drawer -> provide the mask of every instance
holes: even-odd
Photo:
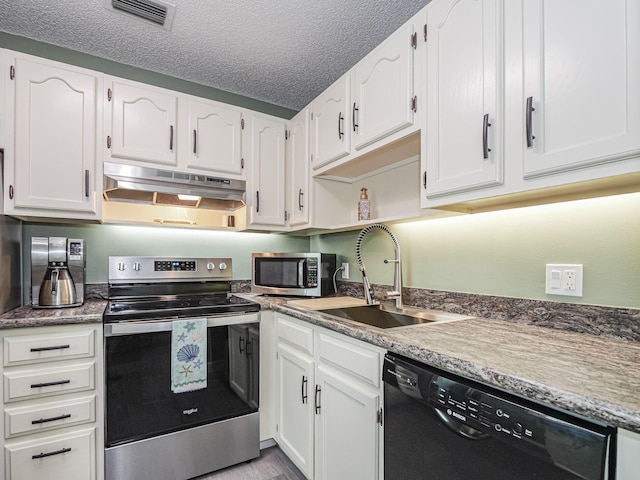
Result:
[[[58,480],[96,480],[96,435],[95,428],[91,428],[61,435],[51,436],[36,440],[6,445],[4,449],[6,480],[28,480],[35,479]]]
[[[277,317],[277,329],[279,340],[284,341],[298,348],[309,355],[313,355],[313,327],[309,325],[306,325],[289,320],[282,317]]]
[[[318,350],[318,355],[321,362],[329,363],[338,368],[346,371],[354,375],[361,380],[376,387],[380,386],[382,370],[382,354],[375,349],[353,343],[353,342],[340,339],[324,333],[319,333]]]
[[[5,422],[5,438],[10,438],[29,433],[53,430],[59,428],[94,422],[96,417],[96,399],[94,395],[55,402],[49,402],[26,406],[7,407],[4,412]]]
[[[30,398],[34,398],[94,389],[95,383],[95,365],[93,361],[89,363],[68,365],[51,368],[40,368],[29,370],[10,371],[3,374],[4,392],[4,401],[8,402]]]
[[[3,362],[4,366],[8,366],[57,360],[62,360],[94,356],[95,330],[78,330],[61,333],[40,334],[36,335],[8,336],[4,338]]]

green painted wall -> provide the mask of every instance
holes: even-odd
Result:
[[[62,236],[85,239],[87,256],[86,271],[88,283],[106,283],[108,278],[108,256],[113,255],[183,256],[189,257],[210,256],[231,257],[233,261],[233,278],[239,280],[251,279],[250,257],[253,252],[275,251],[280,252],[305,252],[309,250],[309,238],[270,234],[200,230],[158,227],[144,227],[117,225],[97,225],[28,223],[24,222],[23,227],[23,247],[24,283],[25,287],[23,297],[28,303],[30,279],[30,244],[32,236]]]
[[[291,119],[296,112],[290,109],[191,82],[101,58],[45,43],[6,33],[0,31],[0,48],[12,50],[46,58],[65,63],[148,84],[218,101],[287,119]]]
[[[609,306],[640,308],[640,193],[602,198],[400,224],[390,226],[401,247],[404,285],[421,288]],[[363,239],[362,253],[368,276],[373,283],[392,284],[394,266],[381,262],[385,258],[393,258],[392,243],[382,231],[374,230]],[[546,263],[576,263],[584,265],[583,297],[550,296],[545,294],[545,267]],[[310,249],[336,253],[350,263],[350,281],[361,282],[355,254],[355,245],[358,231],[323,235],[312,238]]]

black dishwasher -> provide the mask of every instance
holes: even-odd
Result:
[[[615,437],[615,429],[595,424],[425,365],[394,354],[388,354],[385,358],[383,374],[385,398],[384,443],[385,480],[422,480],[426,479],[479,480],[611,480],[615,478],[613,445]]]

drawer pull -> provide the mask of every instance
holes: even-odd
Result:
[[[38,347],[32,348],[31,347],[30,352],[38,352],[54,350],[62,349],[66,349],[70,348],[70,347],[69,343],[65,345],[60,345],[44,347]]]
[[[31,385],[31,388],[38,388],[52,386],[59,385],[68,384],[72,381],[68,379],[64,380],[50,382],[34,384]]]
[[[66,419],[71,417],[71,414],[64,414],[59,416],[47,418],[46,419],[42,418],[37,420],[34,420],[30,423],[33,425],[46,423],[55,421],[60,420]]]
[[[35,455],[32,456],[32,459],[39,459],[47,457],[65,453],[69,452],[73,449],[69,448],[64,448],[59,450],[51,452],[46,453],[42,453]]]

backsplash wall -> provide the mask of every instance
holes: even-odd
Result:
[[[23,225],[23,298],[26,304],[29,300],[30,272],[30,244],[32,236],[63,236],[75,238],[82,238],[86,239],[87,262],[86,266],[88,283],[106,283],[108,279],[108,257],[118,255],[177,256],[193,257],[208,256],[231,257],[233,261],[233,279],[251,279],[250,263],[251,253],[267,251],[290,252],[307,252],[309,248],[309,238],[270,234],[203,230],[157,227],[144,227],[121,225],[24,223]]]
[[[517,209],[389,225],[401,247],[404,286],[428,289],[595,305],[640,308],[640,193],[630,194]],[[392,241],[381,231],[375,230],[363,237],[362,256],[370,282],[391,285],[393,280],[393,264],[383,264],[383,259],[393,259]],[[545,267],[547,263],[584,264],[583,297],[553,296],[545,294]],[[338,253],[338,262],[350,262],[350,281],[362,282],[355,255],[357,231],[320,235],[312,238],[311,250]]]

